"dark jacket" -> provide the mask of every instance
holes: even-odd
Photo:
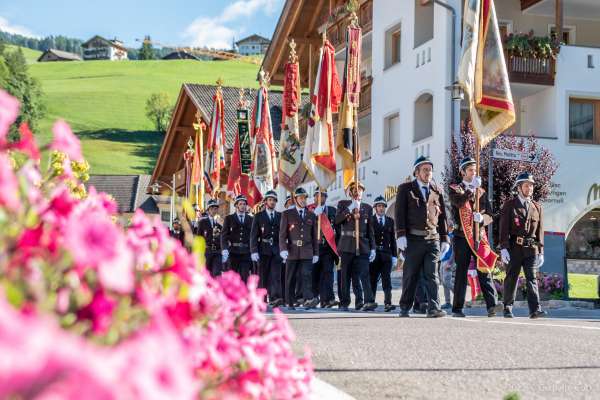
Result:
[[[475,193],[469,189],[462,182],[459,184],[454,184],[449,186],[449,198],[452,210],[452,214],[455,224],[454,235],[461,237],[465,237],[462,227],[459,211],[460,208],[464,206],[467,201],[471,204],[471,208],[475,213]],[[485,191],[482,190],[482,193],[479,198],[479,213],[486,215],[491,218],[493,218],[493,213],[491,205]],[[480,223],[480,229],[484,229],[485,225]]]
[[[244,224],[242,225],[236,212],[225,217],[221,237],[221,246],[222,250],[228,250],[231,254],[244,255],[250,255],[250,236],[253,218],[250,215],[246,214],[244,218]]]
[[[270,219],[266,210],[264,210],[255,215],[252,226],[250,238],[250,245],[251,253],[257,253],[268,256],[279,254],[279,232],[281,217],[281,213],[273,210],[273,223]]]
[[[542,207],[539,203],[532,201],[527,212],[525,207],[521,202],[518,196],[515,197],[505,202],[501,211],[500,226],[500,247],[506,250],[520,245],[516,242],[522,238],[530,243],[525,243],[524,251],[533,255],[543,252],[544,241],[543,220]]]
[[[206,252],[207,254],[219,252],[221,251],[221,234],[223,229],[222,225],[215,221],[211,227],[211,223],[209,217],[204,217],[198,222],[193,234],[202,236],[205,240],[206,244]]]
[[[279,232],[279,243],[280,251],[288,251],[288,260],[312,260],[312,257],[318,255],[317,227],[317,221],[314,213],[305,208],[304,213],[304,219],[301,219],[298,210],[294,207],[283,212],[281,216],[281,222]]]
[[[355,228],[355,220],[353,215],[349,210],[352,200],[342,200],[338,203],[335,223],[339,226],[340,234],[339,239],[337,244],[338,252],[355,253],[356,249]],[[360,207],[359,232],[359,251],[361,255],[369,254],[371,251],[376,249],[372,222],[373,208],[368,204],[361,202]]]
[[[437,185],[430,183],[430,192],[428,200],[425,201],[417,180],[399,185],[396,201],[395,217],[396,223],[396,233],[398,237],[405,236],[408,234],[422,236],[426,239],[431,240],[439,240],[443,242],[448,242],[447,225],[447,219],[443,194],[441,190]]]
[[[394,258],[398,255],[395,231],[395,225],[394,221],[391,217],[385,216],[384,225],[382,226],[379,222],[379,217],[374,214],[372,221],[377,252],[382,252],[391,254]]]
[[[180,245],[185,245],[184,234],[183,230],[176,232],[170,228],[169,233],[171,237],[176,239],[177,240],[182,244]]]

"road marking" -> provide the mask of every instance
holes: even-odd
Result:
[[[484,318],[472,318],[451,318],[449,319],[460,321],[478,323],[478,322],[487,323],[503,324],[512,325],[522,325],[550,327],[569,328],[581,329],[594,330],[600,330],[600,327],[584,326],[579,325],[561,324],[551,324],[543,323],[541,319],[538,323],[530,322],[506,321],[493,320],[489,320]],[[561,320],[555,318],[554,320]],[[545,319],[546,321],[552,319]]]

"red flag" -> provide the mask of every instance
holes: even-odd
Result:
[[[224,150],[225,136],[224,103],[220,86],[217,89],[213,98],[213,108],[210,125],[210,128],[207,140],[207,151],[205,165],[206,169],[204,173],[207,190],[210,194],[220,190],[220,171],[225,168],[225,154]]]
[[[277,167],[269,102],[267,88],[262,84],[256,97],[253,113],[252,126],[252,138],[253,136],[251,174],[253,178],[254,182],[260,193],[264,193],[275,188],[276,183],[277,171]]]
[[[319,217],[320,221],[321,232],[329,245],[336,255],[339,257],[335,240],[335,233],[330,221],[326,214],[322,213]],[[308,206],[309,210],[314,211],[316,207],[316,202]]]

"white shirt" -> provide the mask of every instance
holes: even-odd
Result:
[[[470,182],[463,180],[463,184],[469,189],[473,191],[475,190],[474,185],[473,187],[473,183],[472,181]]]
[[[431,191],[429,183],[424,183],[417,179],[417,182],[419,186],[424,199],[428,200],[427,199],[427,193],[430,193]]]
[[[518,197],[522,204],[526,209],[528,211],[530,205],[532,200],[530,197],[526,198],[519,194]]]
[[[378,223],[381,223],[379,224],[384,225],[385,223],[385,215],[379,216],[380,215],[376,215]]]
[[[266,209],[268,210],[266,210],[268,218],[271,220],[273,220],[275,215],[275,211],[273,210]]]
[[[296,206],[296,208],[298,212],[302,219],[303,218],[304,218],[306,214],[305,212],[305,208],[300,208]]]
[[[238,218],[241,223],[244,223],[245,214],[239,214],[238,212],[237,216],[238,214]]]

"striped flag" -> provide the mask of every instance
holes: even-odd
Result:
[[[275,188],[277,177],[277,166],[269,101],[267,88],[261,84],[256,97],[253,111],[252,128],[252,157],[251,174],[257,188],[260,193],[264,193]]]
[[[191,180],[193,199],[191,198],[192,203],[196,202],[203,210],[204,206],[204,194],[205,190],[203,173],[204,169],[203,152],[203,136],[202,123],[194,123],[193,126],[196,132],[194,143],[194,154],[192,162]]]
[[[204,164],[205,170],[205,174],[206,190],[214,196],[220,189],[220,171],[225,168],[225,154],[224,150],[225,134],[224,107],[223,94],[219,85],[213,98],[213,107],[206,147],[207,149],[206,160]]]

